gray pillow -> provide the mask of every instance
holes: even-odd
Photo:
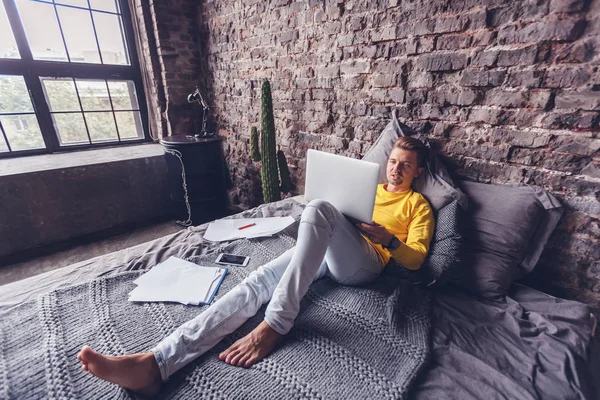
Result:
[[[467,196],[454,186],[453,182],[445,167],[425,137],[417,136],[429,149],[429,153],[424,171],[413,183],[413,189],[422,194],[428,201],[433,209],[435,214],[446,205],[456,200],[465,211],[468,203]],[[375,142],[369,149],[363,158],[363,160],[374,162],[381,165],[379,183],[386,183],[386,167],[388,158],[392,150],[394,142],[401,136],[410,136],[410,129],[399,122],[397,116],[396,110],[392,111],[392,119]]]
[[[437,216],[435,229],[430,248],[426,259],[420,269],[415,271],[407,269],[393,259],[390,260],[384,271],[384,273],[407,279],[414,284],[421,284],[427,286],[441,286],[447,282],[460,262],[461,230],[462,211],[456,199],[449,204],[440,209]]]
[[[461,265],[456,274],[452,279],[453,283],[472,293],[495,300],[502,300],[512,282],[535,265],[548,237],[558,221],[554,222],[548,220],[546,211],[547,203],[560,204],[553,196],[540,189],[523,184],[511,185],[486,184],[460,180],[459,185],[469,197],[469,209],[464,222],[463,246],[461,252]]]

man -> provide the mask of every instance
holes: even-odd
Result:
[[[372,224],[360,223],[354,226],[330,204],[321,200],[311,201],[302,213],[296,246],[269,263],[260,267],[203,313],[182,325],[157,345],[151,352],[116,357],[101,355],[86,345],[77,356],[85,370],[100,378],[148,396],[156,395],[165,381],[175,372],[207,351],[253,316],[263,304],[269,302],[264,319],[254,330],[220,354],[219,358],[230,365],[248,367],[269,355],[283,335],[289,332],[298,313],[300,301],[313,281],[326,276],[343,285],[363,285],[375,280],[392,257],[408,269],[418,269],[425,259],[433,233],[434,219],[430,206],[421,194],[415,192],[410,188],[413,181],[422,171],[427,149],[417,138],[403,137],[396,141],[388,161],[386,171],[388,183],[378,186]]]

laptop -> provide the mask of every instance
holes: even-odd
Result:
[[[378,164],[310,149],[307,153],[307,162],[304,198],[308,201],[316,199],[326,200],[336,207],[340,212],[350,219],[372,224],[372,219],[380,169]]]

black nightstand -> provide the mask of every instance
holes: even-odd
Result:
[[[168,185],[174,208],[174,215],[182,225],[196,225],[222,217],[228,214],[228,199],[226,185],[226,170],[222,144],[224,138],[220,136],[205,138],[196,138],[192,136],[180,135],[162,137],[161,142],[164,148],[168,171]],[[185,173],[185,183],[182,177],[182,166]],[[188,209],[188,203],[191,214],[190,220]],[[186,199],[186,186],[187,188],[187,202]]]

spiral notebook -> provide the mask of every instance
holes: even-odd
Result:
[[[211,303],[227,273],[227,268],[210,267],[200,266],[191,262],[175,257],[170,258],[154,267],[133,281],[138,286],[130,292],[128,300],[134,302],[175,302],[187,305],[207,305]]]

